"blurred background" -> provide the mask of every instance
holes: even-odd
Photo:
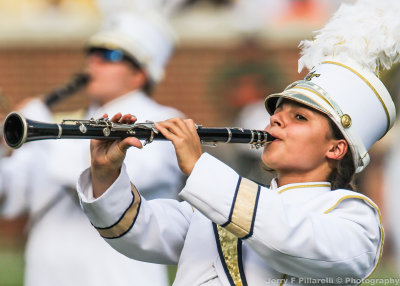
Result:
[[[262,128],[268,123],[262,102],[267,94],[282,90],[288,84],[303,77],[305,73],[297,74],[297,61],[299,57],[298,43],[304,39],[310,39],[313,31],[322,27],[342,2],[353,2],[338,0],[211,0],[195,1],[186,1],[170,18],[179,38],[176,51],[167,67],[166,77],[154,92],[154,98],[160,103],[178,108],[197,123],[206,126],[238,126],[246,128]],[[95,0],[0,0],[0,107],[2,116],[13,110],[26,99],[45,95],[69,82],[73,75],[81,72],[84,56],[82,52],[88,37],[94,33],[100,24],[100,14]],[[384,179],[387,155],[393,146],[397,131],[395,127],[386,138],[374,146],[371,152],[372,162],[357,180],[360,191],[371,197],[381,209],[386,232],[386,238],[383,258],[373,277],[398,277],[391,226],[387,225],[387,214]],[[23,273],[26,217],[10,220],[0,220],[0,286],[13,286],[22,285]],[[250,168],[259,157],[261,153],[246,146],[222,146],[205,149],[235,167],[241,174],[268,184],[270,177],[258,168]],[[64,113],[84,107],[88,99],[80,91],[52,107],[54,113]],[[395,66],[391,72],[381,75],[397,104],[399,74]],[[138,118],[143,122],[147,118]]]

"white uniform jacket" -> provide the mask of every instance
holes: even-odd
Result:
[[[89,139],[78,140],[63,139],[61,140],[45,140],[26,143],[10,157],[0,160],[0,195],[3,199],[0,204],[0,214],[4,217],[12,217],[24,213],[29,213],[30,226],[25,256],[25,286],[54,286],[73,285],[77,286],[142,285],[168,285],[168,281],[165,266],[140,262],[129,259],[110,248],[94,229],[80,207],[75,190],[69,193],[67,189],[75,189],[80,174],[90,165]],[[131,148],[128,152],[126,160],[129,166],[127,172],[144,191],[143,194],[148,200],[159,196],[163,198],[176,198],[177,192],[182,182],[182,174],[177,164],[174,149],[170,142],[155,142],[141,149]],[[157,104],[155,101],[140,92],[131,92],[107,104],[93,114],[88,114],[87,118],[93,117],[98,118],[105,112],[111,116],[118,112],[135,114],[142,121],[148,120],[157,121],[183,115],[175,109]],[[35,101],[22,111],[27,118],[47,122],[53,119],[41,102]],[[70,115],[74,119],[78,119]]]
[[[164,200],[147,201],[139,195],[123,167],[119,177],[101,197],[93,199],[90,177],[90,170],[86,170],[79,179],[78,190],[82,206],[95,228],[112,247],[131,258],[161,263],[178,264],[175,285],[183,286],[192,285],[315,285],[336,284],[355,285],[370,274],[377,265],[382,250],[383,232],[378,207],[366,197],[348,190],[332,190],[328,182],[316,182],[285,185],[278,188],[275,182],[268,188],[241,177],[232,169],[205,152],[197,162],[180,195],[184,201]]]

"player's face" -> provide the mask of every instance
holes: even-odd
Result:
[[[278,179],[282,175],[287,175],[302,178],[305,182],[308,178],[314,180],[321,176],[322,180],[326,178],[328,165],[327,152],[332,146],[333,139],[331,133],[331,128],[329,124],[329,119],[320,113],[295,102],[286,100],[279,105],[270,119],[270,124],[264,129],[276,138],[276,139],[265,147],[263,152],[262,159],[267,166],[278,172]]]
[[[115,62],[104,59],[100,54],[92,53],[87,56],[87,72],[90,76],[90,80],[87,87],[87,93],[90,99],[99,103],[102,104],[112,100],[137,88],[135,78],[139,71],[135,71],[127,61],[119,61]]]

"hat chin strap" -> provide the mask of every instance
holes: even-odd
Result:
[[[359,136],[353,132],[349,132],[350,130],[346,131],[342,130],[342,134],[346,137],[346,139],[350,145],[351,150],[353,155],[353,160],[355,167],[355,173],[359,173],[368,165],[370,161],[370,157],[368,151],[365,147]]]
[[[369,164],[370,160],[369,152],[368,154],[367,152],[363,159],[362,157],[360,160],[361,160],[363,165],[357,167],[355,172],[358,173],[359,173]]]
[[[356,167],[355,173],[359,173],[368,165],[370,161],[370,157],[368,152],[364,149],[365,151],[364,155],[365,154],[362,158],[359,155],[360,159],[359,157]]]

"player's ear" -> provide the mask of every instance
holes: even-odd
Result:
[[[348,146],[348,144],[346,140],[342,139],[337,140],[333,139],[332,138],[330,147],[326,153],[326,157],[330,159],[337,160],[339,160],[343,158],[347,152]]]

